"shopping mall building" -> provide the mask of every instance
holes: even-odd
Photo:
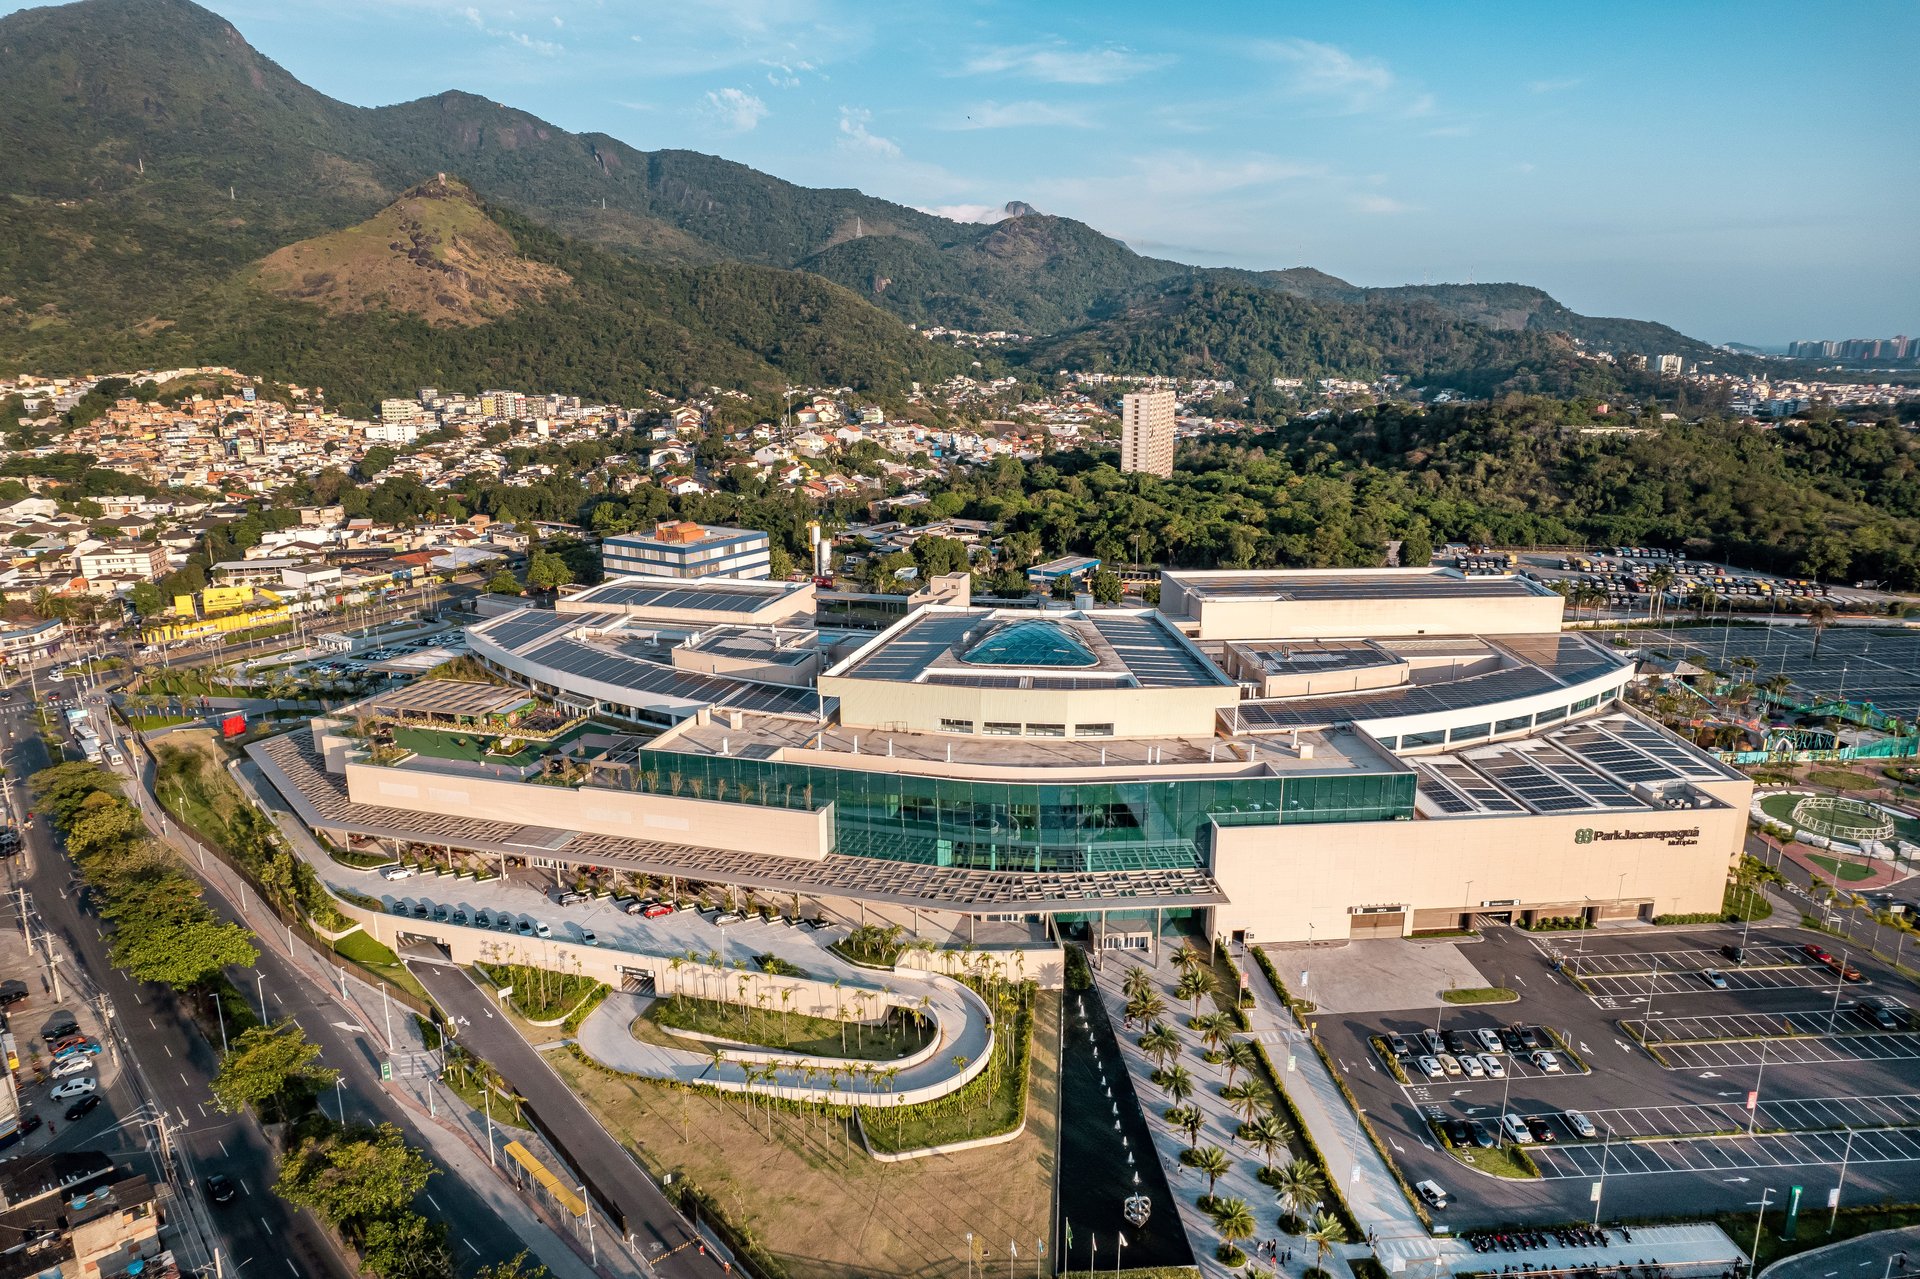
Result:
[[[743,889],[845,916],[883,917],[943,937],[1089,935],[1105,946],[1141,946],[1173,923],[1257,941],[1381,936],[1460,926],[1474,916],[1611,918],[1716,911],[1745,830],[1750,781],[1622,705],[1632,662],[1587,636],[1561,632],[1562,598],[1529,580],[1423,569],[1166,573],[1159,609],[982,609],[960,603],[919,606],[878,634],[819,626],[810,583],[624,578],[473,625],[467,645],[501,685],[422,680],[251,747],[257,762],[310,826],[342,844],[443,849],[558,870],[588,865]]]

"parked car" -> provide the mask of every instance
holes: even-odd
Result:
[[[429,918],[429,907],[426,903],[422,902],[414,904],[412,911],[415,918],[423,920]]]
[[[1486,1077],[1486,1072],[1478,1054],[1470,1052],[1463,1052],[1458,1058],[1465,1076],[1472,1079],[1481,1079]]]
[[[397,881],[412,877],[418,873],[417,868],[411,865],[403,864],[394,864],[380,868],[380,873],[383,879],[390,881]]]
[[[535,923],[533,931],[535,935],[541,938],[547,938],[551,936],[551,930],[549,925],[543,921]]]
[[[587,901],[587,894],[576,890],[566,890],[558,893],[555,897],[556,904],[563,906],[575,905]]]
[[[650,919],[657,918],[674,913],[675,907],[669,903],[661,902],[655,902],[646,906],[642,912],[644,917]]]
[[[476,912],[474,919],[475,926],[484,929],[493,927],[494,923],[493,917],[489,911],[483,909]]]
[[[1481,1028],[1472,1033],[1479,1042],[1483,1050],[1488,1053],[1499,1053],[1503,1051],[1503,1044],[1496,1030],[1489,1028]]]
[[[1801,954],[1814,962],[1825,964],[1830,962],[1832,957],[1825,949],[1816,944],[1806,943],[1800,947]]]
[[[515,928],[520,935],[531,935],[534,930],[533,922],[524,918],[516,922]]]
[[[23,986],[18,986],[0,991],[0,1008],[9,1008],[30,998],[30,991]]]
[[[1444,1052],[1438,1055],[1438,1060],[1446,1076],[1455,1077],[1463,1075],[1463,1068],[1459,1060],[1451,1054]]]
[[[1419,1034],[1419,1039],[1428,1054],[1437,1055],[1446,1050],[1444,1042],[1437,1032],[1430,1030],[1422,1030]]]
[[[1471,1140],[1471,1129],[1466,1120],[1459,1118],[1450,1118],[1442,1121],[1442,1129],[1449,1144],[1455,1147],[1465,1147]]]
[[[1715,967],[1701,970],[1700,977],[1710,987],[1717,990],[1728,990],[1728,981],[1725,973]]]
[[[714,921],[717,926],[723,927],[745,921],[745,915],[738,912],[728,911],[718,915]]]
[[[1504,1134],[1511,1143],[1519,1145],[1533,1144],[1533,1136],[1527,1124],[1519,1115],[1509,1113],[1502,1116],[1501,1125]]]
[[[1486,1073],[1489,1078],[1500,1079],[1505,1078],[1507,1073],[1504,1064],[1500,1058],[1491,1053],[1482,1053],[1479,1059]]]
[[[1878,998],[1869,997],[1861,1000],[1855,1007],[1855,1012],[1871,1024],[1881,1029],[1892,1030],[1898,1029],[1902,1023],[1899,1015]]]
[[[1404,1058],[1410,1055],[1411,1049],[1407,1039],[1398,1033],[1386,1035],[1385,1039],[1389,1052],[1397,1058]]]
[[[1561,1117],[1567,1128],[1578,1138],[1590,1140],[1597,1136],[1597,1129],[1590,1119],[1580,1111],[1564,1111]]]
[[[1720,953],[1733,964],[1737,966],[1744,964],[1745,956],[1743,947],[1736,945],[1728,945],[1720,948]]]
[[[1423,1201],[1436,1210],[1444,1210],[1448,1204],[1447,1193],[1433,1180],[1423,1180],[1416,1183],[1415,1189]]]
[[[79,1026],[69,1018],[46,1028],[42,1033],[43,1040],[51,1044],[75,1035],[79,1033]]]
[[[391,914],[399,916],[407,916],[410,912],[409,907],[404,901],[396,900],[390,904],[389,909]]]
[[[463,909],[456,909],[452,913],[450,922],[456,925],[466,926],[469,922],[467,912]]]
[[[592,946],[598,946],[597,934],[591,928],[580,928],[580,941],[584,944]]]
[[[1530,1134],[1536,1142],[1543,1144],[1550,1144],[1556,1142],[1556,1136],[1551,1126],[1541,1116],[1534,1115],[1525,1117],[1524,1121]]]
[[[1446,1051],[1458,1055],[1472,1051],[1465,1035],[1458,1031],[1450,1030],[1444,1033],[1442,1037]]]
[[[449,912],[447,907],[443,905],[435,905],[432,909],[432,918],[434,922],[448,922],[449,918]]]
[[[1482,1149],[1495,1149],[1499,1144],[1499,1131],[1492,1123],[1483,1121],[1476,1121],[1473,1125],[1472,1135],[1475,1146]]]
[[[1518,1036],[1522,1046],[1530,1050],[1543,1048],[1543,1040],[1537,1028],[1523,1025],[1515,1025],[1513,1029]]]
[[[101,1045],[88,1039],[82,1039],[77,1042],[69,1042],[64,1047],[56,1046],[53,1055],[55,1061],[64,1061],[79,1057],[98,1056],[101,1052]]]
[[[1502,1043],[1508,1051],[1516,1053],[1522,1051],[1525,1046],[1519,1034],[1513,1028],[1501,1028],[1498,1033]]]
[[[53,1078],[59,1079],[81,1074],[94,1069],[94,1063],[90,1055],[82,1053],[65,1059],[55,1061],[49,1070],[49,1075]]]
[[[515,922],[510,914],[503,912],[498,917],[496,926],[499,930],[511,932],[515,930]]]
[[[71,1123],[83,1118],[103,1102],[103,1098],[95,1094],[83,1097],[77,1101],[65,1111],[64,1118]]]
[[[65,1080],[55,1085],[50,1091],[50,1096],[56,1100],[62,1100],[90,1095],[97,1091],[98,1083],[96,1078],[88,1076]]]
[[[1429,1081],[1436,1081],[1445,1078],[1445,1072],[1438,1058],[1429,1054],[1422,1054],[1416,1060],[1416,1065]]]
[[[1563,1072],[1563,1066],[1557,1054],[1551,1051],[1534,1051],[1529,1058],[1533,1064],[1544,1073],[1555,1074]]]

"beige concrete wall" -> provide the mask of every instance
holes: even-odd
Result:
[[[714,849],[819,860],[833,848],[832,806],[811,812],[592,787],[561,787],[347,761],[344,767],[349,797],[357,803],[637,839],[647,839]]]
[[[1651,902],[1654,914],[1719,911],[1728,870],[1740,852],[1746,829],[1745,803],[1738,801],[1723,808],[1617,814],[1436,819],[1335,826],[1219,827],[1213,831],[1214,874],[1232,903],[1216,909],[1215,931],[1248,929],[1259,942],[1348,937],[1354,907],[1402,905],[1419,911],[1485,909],[1483,902],[1512,899],[1548,914],[1577,914],[1588,905],[1606,906],[1616,901]],[[1605,839],[1606,833],[1695,830],[1695,843],[1677,845],[1664,838]],[[1576,833],[1584,828],[1600,835],[1582,843]]]
[[[1322,638],[1383,638],[1425,635],[1547,634],[1560,629],[1564,602],[1558,595],[1546,597],[1313,600],[1211,600],[1191,602],[1188,613],[1199,618],[1198,640]]]
[[[1159,689],[989,689],[824,676],[818,681],[822,696],[840,698],[840,722],[847,727],[898,727],[899,731],[940,732],[942,718],[974,721],[977,727],[987,722],[1065,724],[1070,735],[1079,724],[1113,724],[1115,738],[1140,738],[1213,735],[1216,709],[1236,703],[1239,691],[1231,686]]]

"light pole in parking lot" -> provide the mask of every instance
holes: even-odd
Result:
[[[1594,1205],[1593,1228],[1597,1230],[1599,1221],[1604,1190],[1604,1183],[1609,1161],[1611,1136],[1611,1128],[1607,1127],[1603,1143],[1603,1158],[1599,1173],[1599,1180],[1594,1187],[1593,1198]]]
[[[1841,959],[1835,970],[1836,974],[1836,982],[1834,994],[1829,1016],[1828,1034],[1832,1035],[1837,1017],[1838,1006],[1844,985],[1846,971],[1848,964],[1849,951],[1843,948]]]
[[[1769,1045],[1768,1041],[1762,1040],[1761,1053],[1756,1074],[1756,1081],[1752,1096],[1752,1102],[1749,1106],[1749,1136],[1754,1133],[1757,1122],[1757,1111]]]
[[[1770,1203],[1771,1196],[1774,1192],[1773,1188],[1766,1188],[1761,1199],[1758,1203],[1758,1211],[1752,1249],[1749,1258],[1749,1274],[1756,1274],[1758,1270],[1757,1260],[1759,1243],[1766,1210]]]
[[[1843,1192],[1850,1154],[1850,1150],[1855,1131],[1851,1127],[1847,1131],[1845,1146],[1843,1148],[1843,1158],[1836,1187],[1832,1193],[1829,1232],[1831,1234],[1836,1224],[1840,1198]]]

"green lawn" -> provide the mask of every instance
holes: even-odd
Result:
[[[392,731],[396,747],[433,758],[505,765],[519,767],[532,763],[546,753],[563,747],[588,730],[589,725],[581,725],[550,741],[523,741],[523,745],[511,754],[494,754],[494,747],[503,738],[473,730],[445,731],[407,727],[397,727]]]
[[[1492,987],[1462,988],[1451,989],[1443,993],[1442,998],[1447,1003],[1465,1005],[1512,1002],[1518,999],[1517,992],[1508,988]]]
[[[931,1022],[922,1030],[903,1009],[893,1009],[881,1025],[862,1025],[800,1013],[782,1012],[776,996],[767,1010],[716,1001],[682,996],[652,1001],[643,1017],[664,1030],[690,1030],[747,1046],[791,1050],[800,1054],[884,1061],[900,1059],[922,1046],[933,1029]]]
[[[1809,854],[1806,859],[1818,866],[1830,876],[1835,877],[1841,882],[1856,882],[1871,877],[1875,872],[1872,866],[1821,854]]]
[[[557,972],[528,965],[496,964],[476,966],[482,974],[499,987],[511,986],[513,992],[508,998],[515,1010],[530,1021],[549,1021],[565,1016],[601,988],[602,982],[582,975]]]
[[[343,936],[334,943],[335,952],[364,970],[378,980],[383,980],[425,1001],[429,998],[424,988],[399,960],[395,952],[364,931],[356,931]]]
[[[862,1127],[870,1144],[877,1150],[895,1152],[941,1145],[1012,1131],[1026,1114],[1032,1048],[1037,1014],[1048,1037],[1054,1036],[1059,1014],[1058,995],[1040,993],[1029,982],[1024,1006],[1011,1015],[1005,1006],[996,1021],[1002,1032],[996,1038],[995,1051],[1002,1054],[994,1069],[982,1072],[960,1090],[932,1102],[862,1115]],[[1009,1038],[1004,1031],[1012,1023],[1016,1033]]]

